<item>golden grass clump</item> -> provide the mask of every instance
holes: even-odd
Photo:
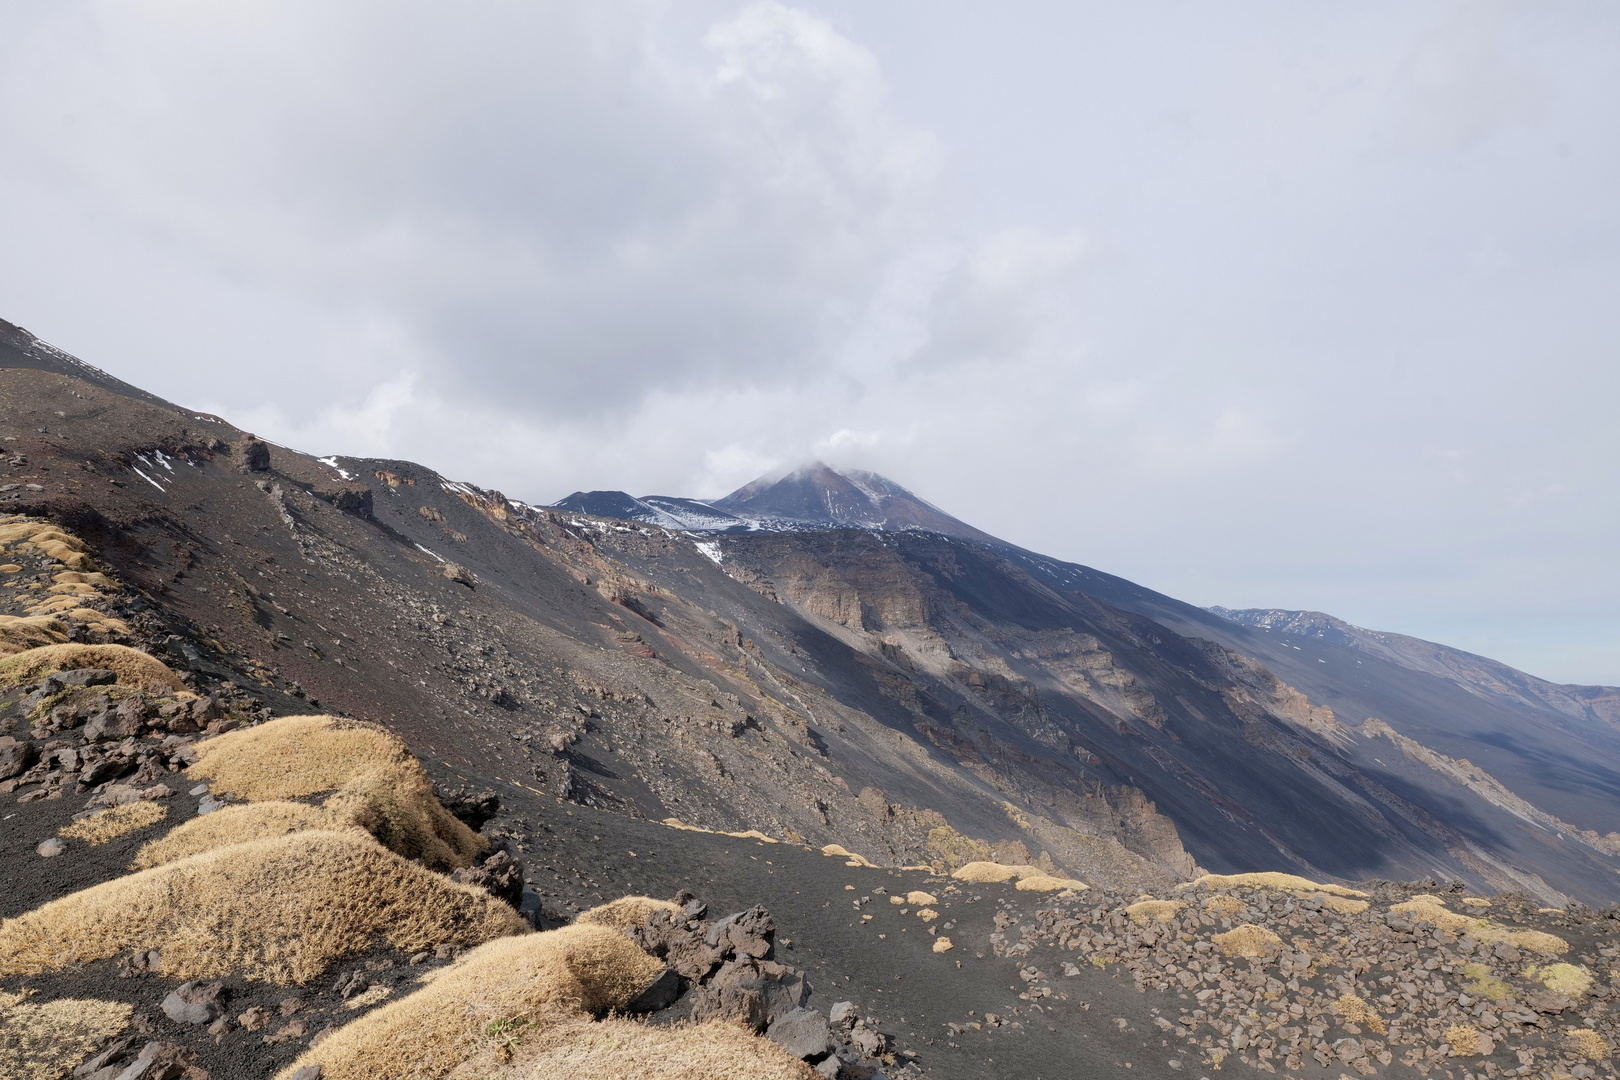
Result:
[[[1459,902],[1469,907],[1477,909],[1486,909],[1492,906],[1490,901],[1486,899],[1477,897],[1465,896],[1458,898]]]
[[[1345,994],[1340,996],[1334,1004],[1333,1009],[1345,1023],[1365,1025],[1376,1034],[1387,1034],[1387,1026],[1381,1016],[1362,998],[1353,994]]]
[[[29,1000],[30,992],[14,993],[0,992],[0,1075],[10,1080],[58,1080],[91,1055],[105,1039],[117,1034],[127,1026],[134,1010],[131,1004],[91,999],[58,999],[37,1003]]]
[[[1415,922],[1428,922],[1445,932],[1459,935],[1470,935],[1477,940],[1486,943],[1505,941],[1518,948],[1549,954],[1561,954],[1568,951],[1568,943],[1555,935],[1533,930],[1514,930],[1492,924],[1487,919],[1448,911],[1439,897],[1427,894],[1420,894],[1403,903],[1391,905],[1390,912],[1409,915]]]
[[[172,694],[185,691],[184,684],[165,664],[148,654],[126,646],[67,643],[32,648],[0,659],[0,684],[15,685],[34,681],[52,673],[87,668],[109,669],[116,673],[118,684],[155,694]]]
[[[286,717],[196,743],[197,760],[187,774],[208,780],[213,791],[232,793],[249,801],[288,800],[334,791],[327,805],[345,820],[365,829],[387,848],[407,858],[420,858],[430,866],[443,869],[468,866],[488,843],[438,803],[431,780],[401,740],[379,727],[329,716]]]
[[[1512,995],[1512,988],[1506,981],[1492,976],[1489,967],[1480,963],[1471,963],[1464,966],[1463,973],[1470,981],[1464,987],[1471,995],[1495,1002],[1503,1001]]]
[[[1204,906],[1208,909],[1213,911],[1220,917],[1231,918],[1241,913],[1248,906],[1235,897],[1224,895],[1214,895],[1207,899]]]
[[[1161,923],[1167,923],[1174,919],[1185,905],[1182,901],[1147,899],[1129,905],[1124,909],[1127,916],[1135,923],[1143,925],[1151,920]]]
[[[1444,1038],[1449,1048],[1451,1056],[1463,1057],[1476,1055],[1480,1049],[1480,1033],[1474,1026],[1466,1024],[1454,1024],[1445,1029]]]
[[[131,870],[142,870],[226,846],[316,829],[359,828],[332,808],[285,801],[272,800],[264,802],[230,805],[182,823],[163,836],[148,842],[138,850],[131,865]]]
[[[863,856],[849,851],[838,844],[827,844],[821,850],[823,854],[830,857],[841,857],[848,860],[845,865],[853,867],[878,868]]]
[[[916,916],[926,923],[931,922],[938,918],[938,911],[931,908],[924,907],[915,912]]]
[[[1573,1029],[1567,1033],[1567,1039],[1572,1049],[1591,1060],[1596,1061],[1607,1057],[1611,1049],[1610,1045],[1599,1033],[1592,1029]]]
[[[1294,875],[1277,872],[1260,872],[1229,875],[1207,874],[1198,878],[1192,883],[1195,887],[1201,885],[1211,889],[1230,888],[1251,888],[1281,891],[1321,892],[1343,897],[1366,898],[1367,893],[1334,884],[1322,884]]]
[[[1364,911],[1370,906],[1367,901],[1321,892],[1309,892],[1299,891],[1294,894],[1304,899],[1312,899],[1321,903],[1324,908],[1341,915],[1355,915]]]
[[[1536,980],[1547,988],[1572,999],[1578,999],[1590,990],[1594,982],[1592,974],[1585,968],[1566,963],[1556,963],[1539,967],[1533,966],[1526,968],[1525,975]]]
[[[161,949],[163,974],[184,979],[240,974],[257,981],[302,984],[319,975],[332,961],[374,949],[377,937],[404,951],[446,943],[472,945],[528,928],[510,907],[479,889],[453,883],[379,846],[374,840],[353,832],[309,831],[212,850],[82,890],[0,923],[0,974],[37,974],[135,951]]]
[[[943,936],[936,937],[931,950],[936,953],[941,953],[949,951],[954,948],[950,938]]]
[[[648,918],[656,912],[666,912],[677,917],[682,911],[681,906],[668,901],[642,896],[625,896],[588,910],[578,915],[574,922],[581,924],[606,926],[625,933],[644,926]]]
[[[939,902],[936,896],[927,892],[919,890],[912,890],[905,895],[904,902],[914,905],[933,905]]]
[[[1079,879],[1053,877],[1045,873],[1021,878],[1014,887],[1020,891],[1048,892],[1062,890],[1086,890],[1090,887]]]
[[[779,843],[779,841],[755,829],[750,829],[739,832],[728,832],[724,834],[731,837],[743,839],[754,839],[760,842],[774,844]]]
[[[1048,876],[1046,872],[1037,867],[1029,865],[1007,865],[991,862],[977,861],[964,864],[950,875],[956,879],[979,883],[1002,883],[1015,878],[1021,879]]]
[[[1250,924],[1243,924],[1224,933],[1215,935],[1211,939],[1224,955],[1231,957],[1264,957],[1270,949],[1280,948],[1283,943],[1277,934],[1266,928]]]
[[[438,1080],[469,1059],[505,1056],[515,1037],[525,1041],[544,1037],[544,1031],[582,1019],[584,1014],[623,1008],[663,971],[663,963],[647,955],[629,939],[609,926],[576,924],[551,931],[496,940],[473,951],[422,988],[353,1021],[302,1053],[277,1076],[286,1080],[300,1067],[319,1064],[323,1080],[368,1080],[381,1076]]]
[[[81,840],[93,847],[158,823],[167,817],[168,807],[152,800],[143,800],[109,808],[63,827],[57,832],[61,838]]]
[[[451,1072],[452,1080],[550,1080],[557,1077],[590,1077],[594,1080],[711,1080],[718,1077],[736,1077],[751,1080],[815,1080],[818,1074],[771,1041],[754,1035],[733,1024],[715,1020],[701,1024],[652,1025],[619,1017],[595,1022],[577,1016],[529,1034],[526,1025],[505,1035],[506,1049],[483,1054]],[[488,1058],[512,1057],[506,1066],[491,1068]]]
[[[27,616],[0,615],[0,654],[13,654],[35,648],[68,642],[71,636],[68,626],[58,618],[49,615]]]

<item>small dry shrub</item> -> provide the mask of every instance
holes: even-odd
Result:
[[[1466,1024],[1453,1024],[1445,1030],[1444,1037],[1452,1056],[1464,1057],[1478,1054],[1480,1047],[1480,1033],[1474,1026]]]
[[[1212,940],[1223,953],[1230,957],[1264,957],[1270,949],[1276,949],[1282,947],[1282,940],[1277,934],[1266,928],[1249,924],[1243,924],[1225,933],[1214,935]]]
[[[1448,911],[1439,897],[1422,893],[1403,903],[1391,905],[1390,912],[1409,915],[1415,921],[1429,923],[1446,932],[1458,935],[1470,935],[1479,941],[1486,943],[1505,941],[1521,949],[1551,954],[1561,954],[1568,951],[1568,943],[1555,935],[1533,930],[1513,930],[1490,923],[1487,919]]]
[[[1506,981],[1492,976],[1488,966],[1478,963],[1465,964],[1463,974],[1471,980],[1464,987],[1471,995],[1495,1002],[1503,1001],[1512,995],[1512,988]]]
[[[904,898],[904,901],[912,905],[933,905],[939,902],[937,897],[932,894],[919,890],[914,890],[907,893]]]
[[[1342,915],[1352,915],[1359,914],[1367,909],[1369,905],[1367,901],[1321,892],[1309,892],[1299,891],[1294,894],[1304,898],[1318,900],[1324,907],[1333,912]]]
[[[274,800],[265,802],[231,805],[180,824],[163,836],[148,842],[139,849],[131,865],[132,870],[146,869],[226,846],[314,829],[359,828],[328,807]]]
[[[134,1007],[127,1003],[87,999],[58,999],[37,1003],[29,1000],[27,992],[10,994],[0,990],[0,1075],[9,1080],[58,1080],[91,1055],[103,1040],[117,1034],[128,1025]]]
[[[1354,1024],[1363,1024],[1376,1034],[1383,1034],[1387,1032],[1387,1026],[1382,1018],[1372,1006],[1359,996],[1352,994],[1344,994],[1339,997],[1333,1007],[1344,1022]]]
[[[870,868],[876,868],[874,864],[861,855],[851,852],[837,844],[827,844],[821,850],[824,855],[832,857],[841,857],[847,860],[846,865]]]
[[[169,807],[156,801],[144,800],[108,808],[64,827],[57,832],[61,838],[82,840],[93,847],[158,823],[166,818]]]
[[[251,801],[288,800],[334,791],[327,804],[346,821],[365,829],[387,848],[407,858],[420,858],[430,866],[444,869],[467,866],[488,843],[438,803],[430,779],[402,741],[378,726],[326,716],[285,717],[200,742],[189,775],[207,779],[215,792],[229,792]]]
[[[1087,884],[1077,879],[1055,877],[1043,874],[1020,878],[1015,887],[1019,891],[1049,892],[1061,890],[1073,890],[1077,891],[1090,889]]]
[[[1592,974],[1585,968],[1566,963],[1557,963],[1538,967],[1533,966],[1526,968],[1525,974],[1549,989],[1572,999],[1578,999],[1590,990],[1594,981]]]
[[[1575,1029],[1567,1032],[1567,1042],[1571,1049],[1591,1060],[1596,1061],[1607,1057],[1611,1049],[1606,1039],[1593,1029]]]
[[[1214,895],[1205,901],[1205,907],[1215,912],[1219,917],[1232,918],[1244,911],[1247,905],[1242,901],[1234,897],[1226,895]]]
[[[640,1021],[615,1018],[594,1022],[579,1016],[517,1037],[510,1063],[492,1070],[483,1061],[469,1062],[449,1074],[455,1080],[552,1080],[559,1077],[588,1077],[592,1080],[714,1080],[728,1077],[751,1080],[815,1080],[818,1074],[771,1041],[752,1034],[733,1024],[713,1020],[703,1024],[651,1025]]]
[[[978,883],[1001,883],[1016,878],[1021,880],[1026,878],[1047,877],[1047,873],[1038,867],[1030,865],[1007,865],[991,862],[980,861],[965,863],[952,873],[952,878]]]
[[[1162,923],[1167,923],[1174,919],[1185,905],[1182,901],[1149,899],[1140,901],[1127,906],[1124,910],[1128,917],[1137,924],[1145,924],[1150,920]]]
[[[949,937],[943,936],[936,937],[931,950],[936,953],[941,953],[949,951],[954,947]]]
[[[1206,874],[1193,881],[1194,886],[1200,885],[1213,889],[1244,887],[1277,891],[1295,891],[1300,890],[1333,894],[1337,896],[1364,898],[1369,894],[1334,884],[1322,884],[1294,875],[1277,872],[1260,872],[1230,875]]]
[[[606,926],[576,924],[556,930],[495,941],[476,949],[421,989],[353,1021],[295,1059],[278,1076],[285,1080],[303,1066],[321,1064],[323,1080],[368,1080],[381,1076],[436,1080],[470,1059],[499,1060],[512,1047],[505,1037],[521,1028],[523,1041],[541,1038],[546,1030],[581,1020],[584,1013],[600,1013],[626,1006],[665,967],[622,934]]]
[[[50,673],[88,668],[103,668],[116,672],[118,684],[155,694],[173,694],[186,691],[184,685],[168,667],[154,657],[127,646],[67,643],[50,645],[30,649],[0,659],[0,684],[13,685],[35,681]]]
[[[588,910],[578,915],[575,922],[581,924],[608,926],[621,932],[628,932],[644,926],[649,916],[656,912],[667,912],[674,916],[679,915],[683,908],[671,902],[642,896],[625,896]]]
[[[528,929],[512,908],[481,890],[453,883],[382,848],[368,837],[353,832],[307,831],[213,850],[86,889],[0,923],[0,974],[38,974],[138,950],[161,949],[163,974],[184,979],[240,974],[258,981],[302,984],[319,975],[331,962],[372,949],[380,936],[399,949],[414,950],[449,942],[470,945]]]

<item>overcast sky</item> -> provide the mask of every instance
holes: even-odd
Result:
[[[289,0],[10,0],[0,8],[0,315],[120,377],[309,452],[405,457],[531,502],[586,488],[718,497],[764,471],[812,457],[882,472],[965,520],[1017,543],[1117,573],[1199,604],[1308,608],[1481,651],[1559,681],[1620,682],[1620,4],[1592,2],[1120,3],[542,3]]]

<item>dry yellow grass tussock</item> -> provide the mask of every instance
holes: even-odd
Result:
[[[106,809],[63,827],[57,832],[61,838],[81,840],[92,846],[98,845],[158,823],[167,817],[168,807],[155,801],[144,800]]]
[[[665,966],[645,953],[625,936],[606,926],[576,924],[552,931],[495,941],[473,951],[423,988],[351,1022],[299,1056],[277,1076],[286,1080],[301,1066],[321,1064],[323,1080],[370,1080],[375,1077],[408,1077],[437,1080],[470,1059],[496,1060],[512,1040],[542,1038],[545,1030],[582,1019],[581,1013],[599,1013],[626,1006]]]
[[[1464,966],[1463,972],[1470,980],[1464,987],[1471,995],[1495,1002],[1503,1001],[1512,996],[1512,988],[1506,981],[1492,976],[1488,966],[1480,963],[1471,963]]]
[[[170,694],[185,691],[184,685],[166,665],[146,653],[121,645],[68,644],[49,645],[30,649],[0,659],[0,684],[13,685],[33,681],[53,672],[89,668],[104,668],[116,672],[118,684],[157,694]]]
[[[186,979],[238,973],[253,980],[305,984],[333,961],[371,949],[379,936],[399,949],[414,950],[445,943],[470,945],[526,930],[526,925],[510,907],[478,889],[455,884],[386,850],[370,838],[353,832],[309,831],[217,849],[111,881],[62,898],[0,924],[0,974],[36,974],[138,950],[160,949],[164,974]]]
[[[849,851],[838,844],[827,844],[821,850],[823,854],[830,857],[841,857],[848,860],[845,865],[855,867],[878,868],[863,856]]]
[[[1476,1055],[1480,1049],[1480,1033],[1474,1026],[1465,1024],[1453,1024],[1445,1030],[1444,1037],[1452,1056],[1464,1057]]]
[[[1001,883],[1016,878],[1020,879],[1040,877],[1047,877],[1046,872],[1037,867],[1028,865],[1005,865],[992,862],[977,861],[964,864],[952,873],[952,878],[978,883]]]
[[[285,717],[197,743],[197,759],[188,774],[208,780],[214,792],[229,792],[251,801],[288,800],[332,791],[341,805],[328,804],[393,851],[408,858],[422,858],[430,867],[447,868],[467,866],[488,843],[447,811],[436,799],[431,781],[401,740],[379,727],[327,716]]]
[[[1181,901],[1148,899],[1127,906],[1124,910],[1128,917],[1137,924],[1144,924],[1151,920],[1166,924],[1174,919],[1185,905]]]
[[[1358,914],[1366,910],[1369,906],[1368,901],[1321,892],[1309,892],[1299,891],[1295,893],[1301,897],[1319,901],[1327,909],[1340,915],[1351,915]]]
[[[949,938],[944,936],[937,936],[931,950],[936,953],[941,953],[949,951],[954,948],[953,944]]]
[[[1229,875],[1207,874],[1196,879],[1192,884],[1213,889],[1246,887],[1279,891],[1292,891],[1297,890],[1326,893],[1344,897],[1365,898],[1369,894],[1334,884],[1322,884],[1294,875],[1277,872],[1259,872]]]
[[[813,1080],[818,1074],[775,1044],[731,1024],[715,1020],[704,1024],[649,1025],[638,1021],[614,1018],[598,1022],[576,1017],[530,1035],[516,1034],[510,1064],[492,1069],[485,1059],[467,1063],[450,1074],[452,1080],[549,1080],[560,1077],[588,1077],[592,1080],[713,1080],[717,1078],[745,1078],[749,1080]]]
[[[314,829],[359,828],[332,808],[284,801],[231,805],[180,824],[166,834],[143,845],[136,853],[130,869],[142,870],[227,846]]]
[[[1048,892],[1062,890],[1086,890],[1090,887],[1085,883],[1077,879],[1052,877],[1043,873],[1042,874],[1023,877],[1017,882],[1015,888],[1020,891]]]
[[[1592,1029],[1573,1029],[1566,1034],[1571,1048],[1591,1060],[1596,1061],[1607,1057],[1611,1049],[1610,1045],[1599,1033]]]
[[[1477,897],[1464,896],[1459,898],[1459,902],[1471,908],[1482,909],[1490,908],[1492,906],[1490,901],[1486,899]]]
[[[1243,911],[1246,906],[1242,901],[1234,897],[1222,895],[1216,895],[1207,899],[1204,906],[1208,909],[1214,911],[1220,917],[1231,918]]]
[[[903,899],[907,903],[914,905],[933,905],[939,902],[937,897],[932,894],[919,890],[914,890],[907,893]]]
[[[48,615],[32,616],[0,615],[0,654],[14,654],[30,649],[68,642],[70,635],[67,625],[57,618]]]
[[[622,932],[628,932],[645,925],[647,918],[655,912],[667,912],[674,916],[679,915],[683,908],[671,902],[642,896],[625,896],[583,912],[576,917],[576,923],[607,926]]]
[[[1268,929],[1250,924],[1243,924],[1227,932],[1215,935],[1212,940],[1222,953],[1230,957],[1264,957],[1270,949],[1282,947],[1282,938]]]
[[[58,1080],[91,1055],[105,1038],[116,1035],[128,1025],[134,1007],[126,1003],[88,999],[58,999],[36,1003],[22,993],[10,994],[0,991],[0,1075],[9,1080]]]
[[[1586,968],[1566,963],[1556,963],[1539,967],[1533,966],[1526,968],[1525,975],[1534,979],[1549,989],[1572,999],[1578,999],[1590,990],[1594,982],[1592,974]]]
[[[779,841],[757,830],[749,829],[749,830],[738,832],[728,832],[724,834],[735,838],[750,839],[754,839],[766,843],[777,844]]]
[[[1490,923],[1488,919],[1448,911],[1440,897],[1421,893],[1409,901],[1391,906],[1390,912],[1409,915],[1414,921],[1431,923],[1443,931],[1461,936],[1470,935],[1479,941],[1487,943],[1506,941],[1518,948],[1550,954],[1562,954],[1568,951],[1568,943],[1555,935],[1533,930],[1513,930]]]

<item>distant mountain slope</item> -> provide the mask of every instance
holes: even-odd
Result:
[[[621,491],[576,492],[555,503],[550,508],[657,524],[661,527],[696,532],[783,531],[848,527],[886,531],[922,530],[1004,546],[1003,542],[941,511],[899,485],[875,473],[853,470],[840,472],[818,461],[786,473],[762,477],[714,502],[668,496],[649,495],[638,498]]]
[[[1400,645],[1241,624],[1106,574],[996,542],[885,480],[815,468],[753,484],[718,502],[580,492],[556,508],[533,507],[409,462],[316,457],[273,446],[262,461],[239,429],[135,393],[37,353],[0,355],[0,415],[18,460],[2,508],[73,523],[109,569],[146,597],[147,615],[205,662],[214,641],[239,651],[260,671],[331,707],[388,723],[418,747],[552,797],[645,817],[849,848],[886,865],[986,855],[1045,863],[1121,889],[1211,871],[1279,869],[1347,879],[1463,876],[1477,886],[1599,902],[1620,897],[1620,731],[1602,715],[1607,692],[1555,692]],[[691,538],[681,520],[741,521]]]
[[[1600,719],[1620,728],[1620,689],[1612,687],[1562,685],[1543,680],[1488,658],[1406,635],[1367,630],[1321,612],[1272,609],[1229,609],[1217,606],[1207,609],[1234,622],[1269,631],[1343,645],[1393,661],[1411,669],[1436,675],[1488,696],[1512,698],[1532,708],[1549,707],[1574,718]]]

